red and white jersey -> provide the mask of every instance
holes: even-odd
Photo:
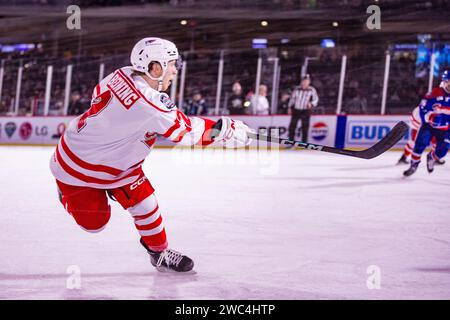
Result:
[[[416,130],[419,130],[422,124],[421,118],[420,115],[420,108],[418,105],[413,111],[410,120],[411,127]]]
[[[209,138],[209,131],[216,122],[198,117],[188,117],[176,108],[167,95],[151,88],[142,77],[133,74],[131,67],[125,67],[115,71],[104,79],[95,87],[91,103],[91,108],[83,114],[72,120],[60,140],[50,163],[52,173],[56,179],[66,184],[104,189],[116,188],[130,183],[136,180],[140,173],[142,163],[150,152],[157,136],[161,136],[184,145],[207,145],[213,142]]]

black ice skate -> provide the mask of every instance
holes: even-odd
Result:
[[[163,272],[169,272],[173,271],[178,272],[187,272],[192,270],[194,265],[193,260],[186,256],[182,254],[171,249],[167,249],[161,252],[156,252],[149,249],[141,237],[140,242],[142,244],[149,254],[151,263],[158,271]]]
[[[408,170],[404,171],[403,175],[407,177],[410,176],[415,173],[420,162],[420,161],[416,162],[411,162],[410,168]]]
[[[407,164],[409,163],[406,156],[403,154],[402,154],[401,158],[398,160],[397,165],[403,164]]]
[[[444,165],[445,164],[445,160],[441,159],[435,161],[435,165]]]
[[[432,173],[434,169],[435,160],[434,159],[431,153],[428,153],[427,158],[427,169],[429,173]]]

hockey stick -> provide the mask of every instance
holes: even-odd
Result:
[[[395,145],[406,133],[409,129],[409,127],[404,121],[399,121],[388,134],[375,144],[369,148],[364,150],[358,151],[337,148],[315,144],[297,141],[254,133],[249,132],[248,136],[252,139],[276,143],[281,145],[298,148],[332,153],[355,157],[365,159],[371,159],[380,155]]]

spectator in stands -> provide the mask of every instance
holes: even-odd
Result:
[[[0,101],[0,114],[6,114],[8,112],[8,108],[6,100],[7,99]]]
[[[72,93],[70,102],[68,108],[68,115],[79,115],[83,113],[84,111],[83,104],[82,106],[81,100],[81,96],[79,92],[77,91]]]
[[[352,97],[345,106],[343,111],[347,114],[366,114],[367,112],[367,100],[363,95],[361,91],[357,89],[353,89],[351,93]]]
[[[208,108],[205,101],[200,91],[195,91],[191,100],[188,100],[186,107],[186,113],[189,115],[199,116],[200,115],[206,115],[208,111]]]
[[[241,115],[246,113],[246,110],[244,106],[245,100],[245,96],[244,96],[241,84],[238,82],[234,82],[232,88],[232,92],[228,100],[228,107],[230,115]]]
[[[251,105],[255,114],[258,115],[268,115],[269,113],[269,103],[267,99],[267,86],[263,84],[259,86],[258,94],[254,94],[251,98]]]
[[[301,140],[304,142],[308,142],[308,134],[310,119],[313,107],[317,107],[319,99],[317,93],[316,89],[310,85],[310,77],[307,73],[302,79],[299,87],[295,88],[290,99],[288,113],[292,115],[291,120],[289,126],[289,139],[294,141],[296,129],[299,120],[301,120],[302,136]]]

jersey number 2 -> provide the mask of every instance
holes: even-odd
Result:
[[[86,125],[87,118],[96,116],[100,113],[106,108],[112,97],[112,93],[108,90],[99,95],[92,100],[91,105],[91,106],[80,118],[77,125],[78,132],[80,132]]]

